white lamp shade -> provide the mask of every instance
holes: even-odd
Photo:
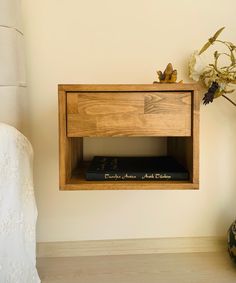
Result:
[[[21,31],[22,29],[21,16],[20,11],[21,13],[20,0],[0,0],[0,25],[11,27],[13,27]]]
[[[25,85],[25,75],[24,60],[25,62],[24,53],[23,38],[22,34],[13,29],[6,28],[0,27],[0,63],[1,61],[0,68],[0,86],[12,85],[15,86]]]

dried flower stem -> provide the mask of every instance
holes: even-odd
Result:
[[[222,94],[222,98],[223,97],[226,99],[236,107],[236,103],[226,96],[227,95]]]

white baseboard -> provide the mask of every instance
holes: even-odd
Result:
[[[37,244],[37,257],[63,257],[86,256],[117,255],[145,254],[164,253],[179,253],[202,252],[214,252],[226,250],[227,242],[225,238],[211,237],[195,237],[193,238],[167,238],[145,239],[112,240],[104,240],[69,242],[42,242]]]

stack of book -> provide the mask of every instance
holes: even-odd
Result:
[[[126,180],[135,181],[149,181],[188,180],[189,178],[189,174],[187,170],[179,163],[172,157],[168,156],[144,157],[125,157],[103,156],[95,156],[91,162],[89,167],[86,173],[86,180],[97,181],[128,181]]]

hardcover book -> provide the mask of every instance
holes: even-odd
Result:
[[[101,180],[102,181],[120,181],[124,180],[137,181],[149,181],[188,180],[189,178],[189,174],[187,170],[179,163],[173,157],[167,156],[143,157],[127,157],[95,156],[92,160],[88,169],[86,173],[86,180],[97,181]]]

